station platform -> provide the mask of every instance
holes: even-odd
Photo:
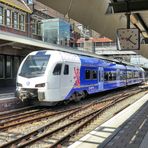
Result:
[[[67,148],[148,148],[148,94],[147,94],[140,99],[120,112],[110,119],[86,135],[70,146]]]
[[[0,100],[10,99],[14,99],[15,97],[15,87],[2,87],[4,88],[0,87]]]
[[[20,100],[15,97],[15,87],[5,87],[1,88],[0,86],[0,112],[11,110],[26,106],[26,103],[24,103]]]

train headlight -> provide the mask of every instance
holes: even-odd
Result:
[[[16,85],[18,87],[22,87],[22,84],[17,82]]]
[[[36,84],[35,87],[45,87],[45,83],[40,83],[42,84]]]

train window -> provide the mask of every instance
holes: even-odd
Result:
[[[139,72],[139,77],[142,78],[143,76],[142,77],[142,72]]]
[[[12,57],[11,56],[7,56],[6,59],[6,78],[11,78],[12,74]]]
[[[130,79],[130,72],[127,72],[127,79]]]
[[[116,80],[116,72],[105,72],[104,75],[104,81],[112,81]]]
[[[119,77],[120,75],[120,80],[123,80],[123,71],[120,71]]]
[[[139,78],[139,73],[140,72],[136,71],[134,73],[134,78]]]
[[[128,79],[132,79],[133,75],[133,72],[131,71],[127,71],[127,77]]]
[[[61,74],[62,64],[60,63],[56,65],[53,71],[53,75],[60,75]]]
[[[85,79],[89,79],[87,80],[91,79],[91,75],[90,70],[86,70],[85,73]]]
[[[94,70],[92,72],[92,79],[97,79],[97,72],[98,71]]]
[[[111,80],[113,81],[116,80],[116,72],[112,72]]]
[[[65,65],[64,70],[64,75],[68,75],[69,73],[69,65]]]
[[[25,61],[23,65],[19,74],[21,76],[29,78],[34,77],[38,77],[44,75],[46,69],[50,56],[51,55],[29,55]]]
[[[110,71],[108,74],[108,80],[111,81],[112,81],[112,73]]]
[[[104,81],[108,81],[109,80],[109,76],[108,72],[105,72],[104,75]]]
[[[4,78],[4,56],[2,55],[0,55],[0,78]]]
[[[135,72],[133,70],[132,74],[132,78],[135,78]]]
[[[125,80],[126,78],[126,72],[124,71],[120,71],[120,80]]]

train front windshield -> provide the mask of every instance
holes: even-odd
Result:
[[[38,77],[44,75],[46,69],[50,56],[51,55],[31,55],[25,60],[24,64],[23,64],[19,74],[21,76],[29,78],[36,77]]]

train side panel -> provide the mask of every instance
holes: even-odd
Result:
[[[67,97],[68,97],[74,93],[77,92],[86,92],[89,94],[91,94],[108,90],[114,89],[120,87],[126,86],[126,67],[120,64],[118,64],[111,62],[107,62],[103,60],[87,57],[85,57],[81,56],[80,59],[81,59],[80,78],[80,85],[78,88],[77,86],[73,88],[70,92]],[[119,75],[122,74],[121,76]]]
[[[144,81],[144,70],[142,68],[133,66],[126,66],[127,70],[127,85],[131,85],[141,83]]]

